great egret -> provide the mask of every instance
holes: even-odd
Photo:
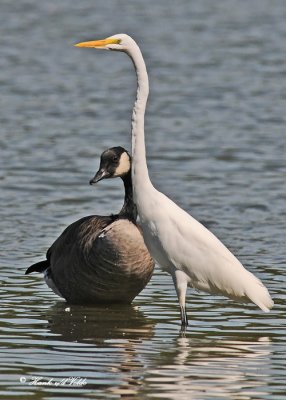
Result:
[[[152,256],[163,270],[171,274],[176,289],[181,311],[182,328],[188,324],[185,301],[187,286],[214,294],[223,295],[235,300],[243,302],[253,302],[264,311],[268,311],[274,305],[267,289],[258,278],[244,268],[235,256],[224,246],[220,240],[205,227],[163,194],[154,188],[149,178],[146,159],[144,132],[144,119],[146,104],[149,92],[148,76],[144,60],[139,47],[131,37],[125,34],[118,34],[102,40],[83,42],[76,45],[78,47],[86,47],[125,52],[131,59],[134,65],[137,77],[137,94],[132,116],[132,174],[134,199],[142,225],[144,240]]]
[[[85,217],[69,225],[49,249],[47,253],[47,259],[31,266],[27,269],[26,274],[33,272],[44,272],[46,282],[53,291],[71,303],[130,303],[146,285],[150,279],[154,268],[154,263],[145,245],[140,229],[136,224],[137,211],[133,201],[131,171],[131,159],[127,151],[121,147],[114,147],[105,151],[101,156],[100,168],[89,184],[93,184],[103,179],[121,177],[125,187],[125,199],[124,204],[119,214],[108,216],[98,216],[94,215]]]

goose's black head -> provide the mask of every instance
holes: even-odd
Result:
[[[89,180],[91,185],[103,179],[114,178],[119,177],[123,177],[129,173],[131,168],[131,158],[128,152],[123,147],[117,146],[119,147],[113,147],[106,150],[101,154],[100,165],[99,169],[95,175],[93,179]]]

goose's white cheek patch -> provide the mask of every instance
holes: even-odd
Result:
[[[114,177],[119,176],[121,176],[129,172],[130,168],[130,160],[128,155],[125,151],[121,156],[120,159],[119,164],[115,171],[114,176]]]

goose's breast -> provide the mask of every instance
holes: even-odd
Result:
[[[109,259],[117,270],[126,271],[131,270],[133,268],[137,269],[141,266],[142,274],[145,268],[145,265],[149,263],[151,258],[146,246],[142,235],[137,226],[127,219],[120,219],[111,224],[102,231],[98,236],[94,246],[93,254],[97,253],[97,260],[101,257],[103,261]]]
[[[112,302],[124,302],[130,303],[137,294],[146,286],[152,275],[154,267],[154,263],[146,247],[142,234],[136,225],[126,219],[119,219],[107,226],[98,233],[91,229],[83,231],[77,244],[74,251],[74,257],[70,256],[70,263],[63,268],[61,276],[57,275],[58,286],[61,293],[65,290],[64,297],[72,302],[81,303]],[[54,268],[53,273],[56,272]]]

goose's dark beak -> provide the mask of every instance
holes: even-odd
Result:
[[[99,169],[93,178],[89,181],[90,185],[92,185],[98,182],[103,179],[109,178],[110,176],[110,174],[104,169]]]

